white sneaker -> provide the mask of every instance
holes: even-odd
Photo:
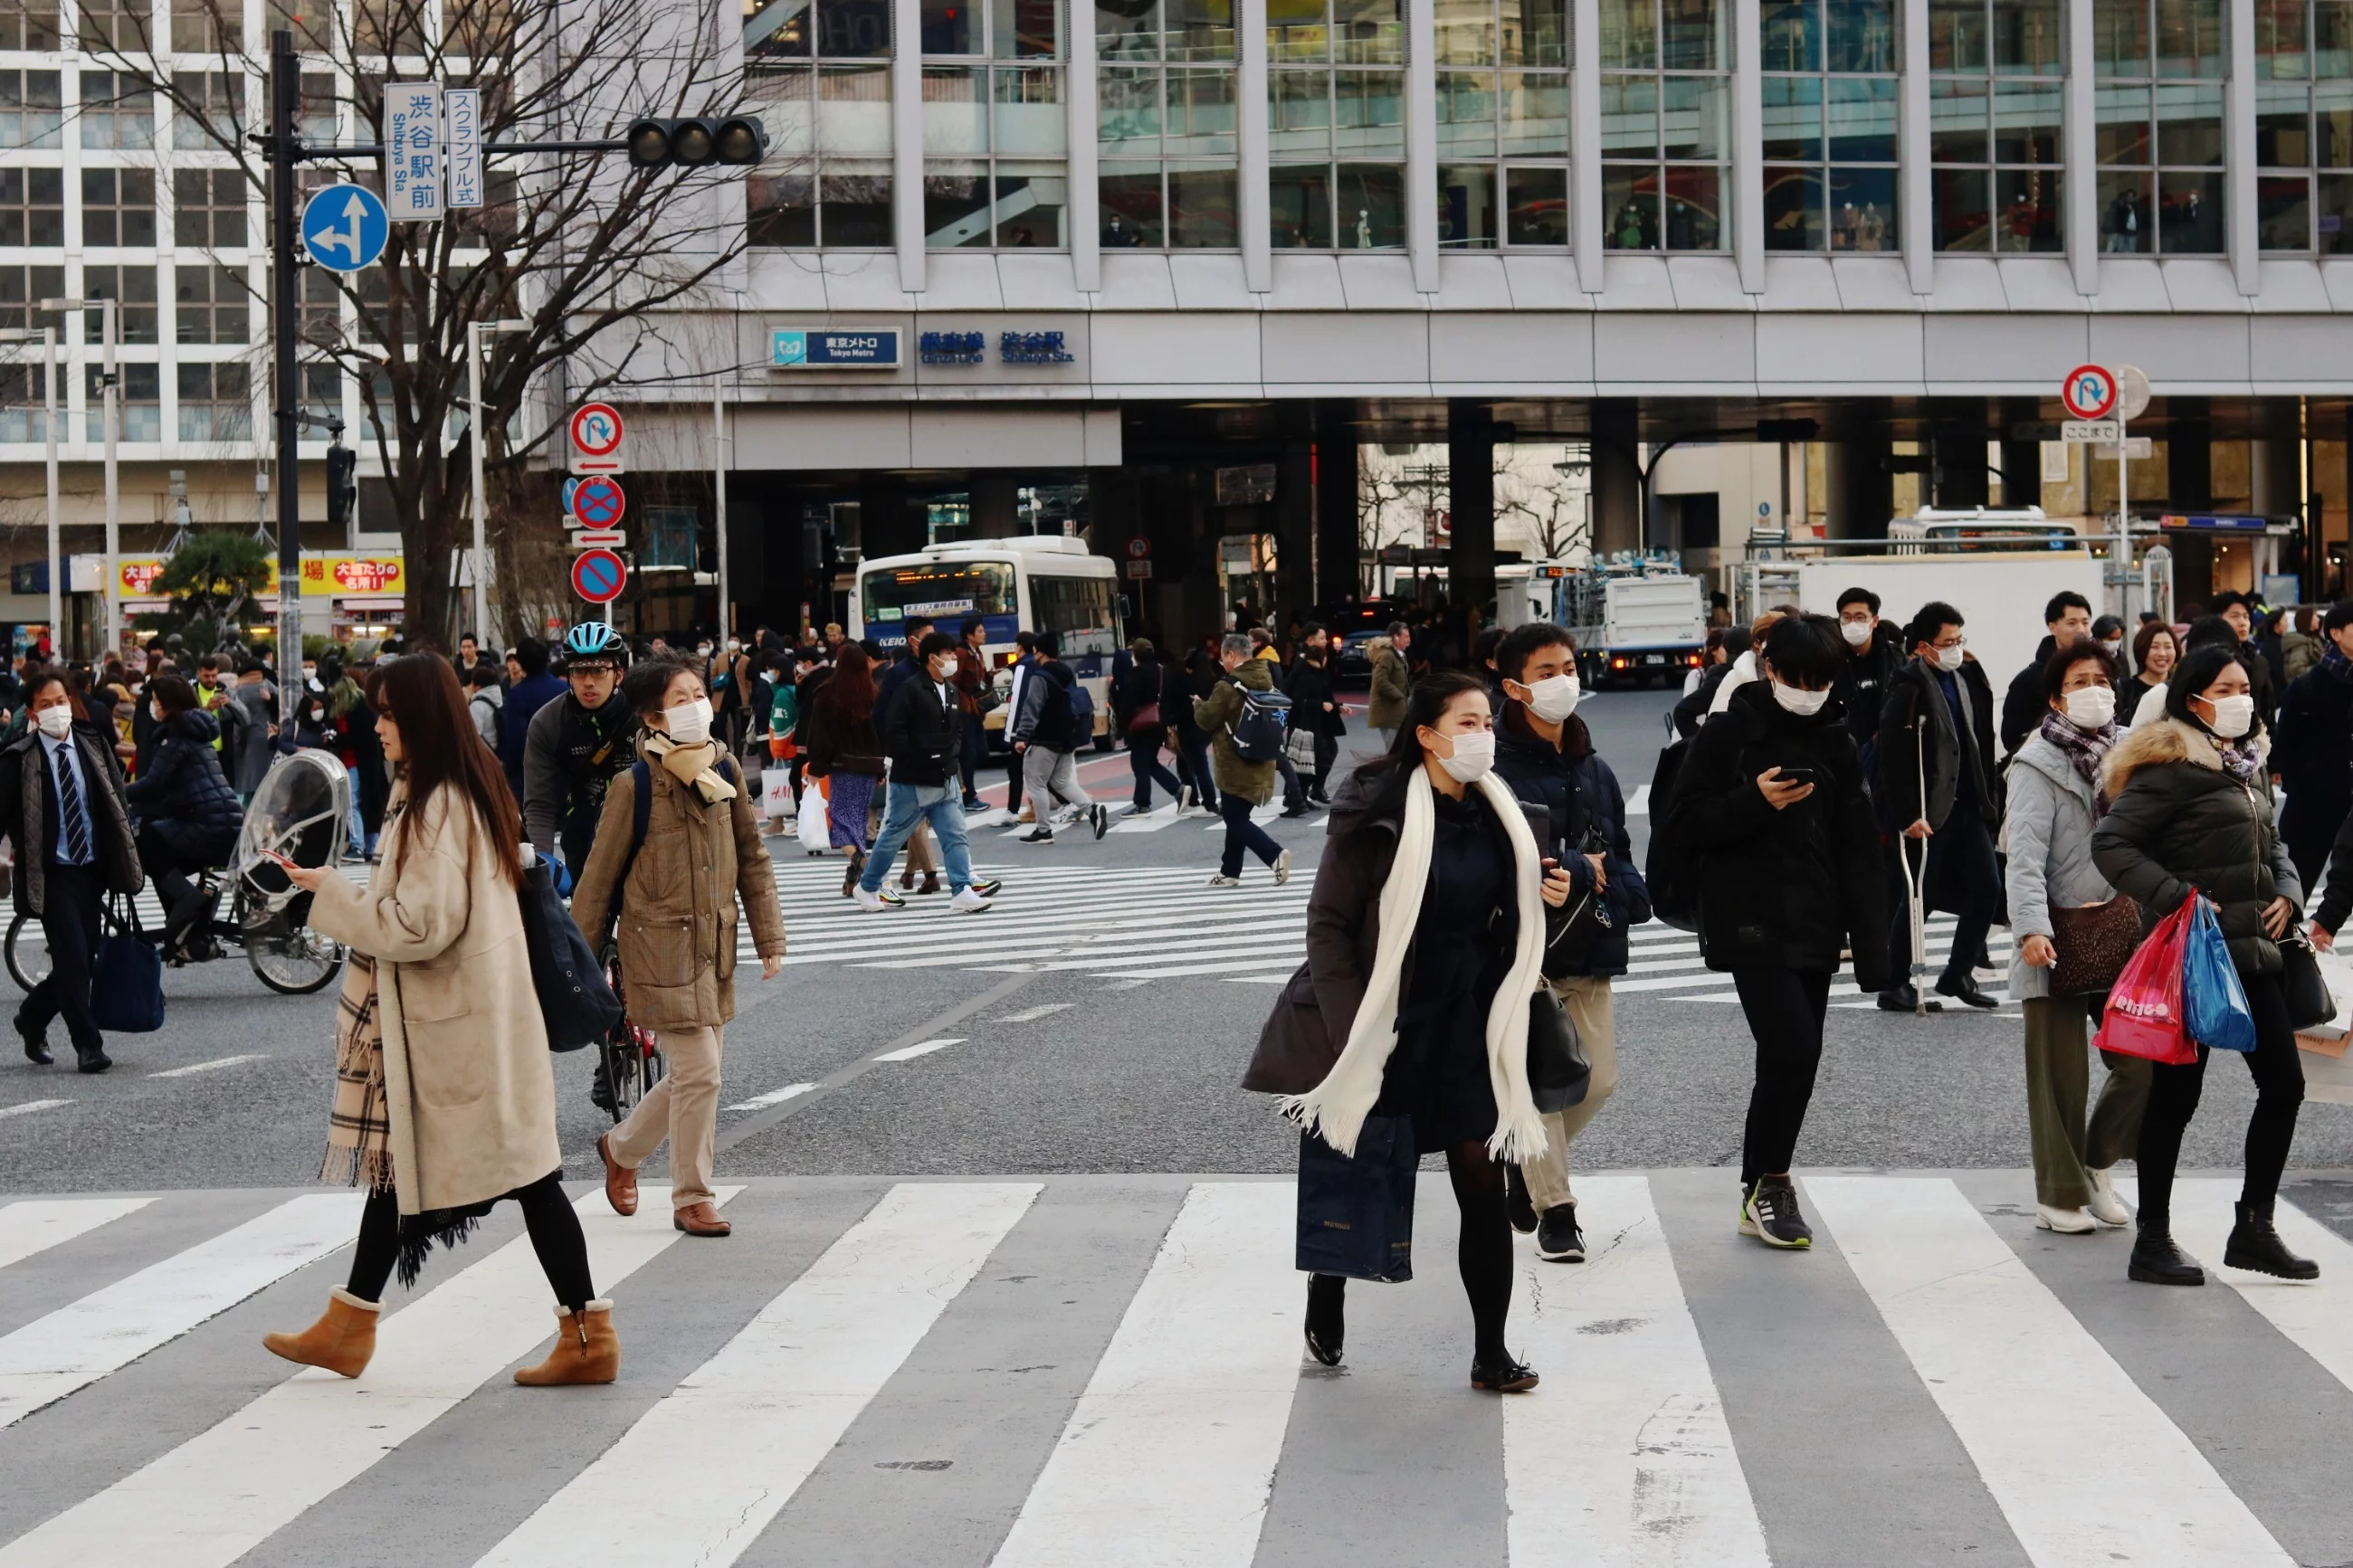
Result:
[[[953,896],[947,906],[952,913],[969,913],[987,912],[994,906],[975,889],[969,887]]]
[[[2115,1191],[2111,1169],[2087,1169],[2094,1194],[2086,1206],[2094,1218],[2105,1225],[2120,1227],[2130,1224],[2131,1210]]]
[[[2061,1234],[2077,1235],[2093,1233],[2098,1227],[2093,1217],[2083,1209],[2062,1209],[2037,1203],[2037,1227]]]
[[[853,898],[860,908],[871,911],[878,911],[902,907],[905,900],[895,893],[887,889],[877,892],[869,892],[861,886],[853,885]]]
[[[1283,847],[1271,866],[1275,883],[1282,886],[1289,880],[1292,869],[1293,853],[1289,847]]]
[[[1206,885],[1212,888],[1235,888],[1242,885],[1240,877],[1228,877],[1220,873],[1213,873],[1208,879]]]

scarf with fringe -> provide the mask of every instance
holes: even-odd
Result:
[[[1323,1081],[1305,1094],[1282,1097],[1278,1109],[1344,1155],[1352,1155],[1365,1120],[1379,1099],[1387,1060],[1396,1045],[1402,973],[1428,883],[1434,836],[1433,788],[1425,771],[1417,766],[1408,788],[1403,823],[1394,861],[1379,900],[1376,961],[1340,1058]],[[1504,828],[1514,851],[1519,917],[1514,962],[1491,1006],[1485,1033],[1491,1087],[1500,1113],[1487,1148],[1497,1161],[1524,1164],[1543,1154],[1548,1140],[1543,1118],[1534,1105],[1525,1070],[1529,999],[1540,980],[1546,921],[1538,892],[1538,850],[1518,802],[1507,786],[1491,773],[1473,784]]]
[[[647,742],[645,752],[682,784],[691,785],[706,805],[734,799],[738,791],[717,769],[721,751],[715,743],[708,741],[691,745],[680,744],[662,735],[652,735]]]

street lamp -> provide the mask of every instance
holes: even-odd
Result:
[[[121,650],[118,468],[119,402],[117,355],[120,300],[111,298],[87,299],[47,298],[39,301],[39,310],[49,313],[97,308],[101,313],[105,520],[105,573],[103,596],[106,652],[118,655]]]
[[[470,433],[472,502],[472,574],[473,620],[478,648],[488,649],[491,645],[489,605],[484,461],[486,426],[481,383],[482,336],[487,332],[528,331],[533,324],[529,321],[503,320],[493,321],[470,321],[467,326],[469,382],[472,427]]]
[[[0,342],[42,342],[45,370],[45,412],[48,582],[47,605],[52,658],[63,653],[62,563],[60,557],[60,505],[58,445],[58,373],[55,327],[0,329]]]

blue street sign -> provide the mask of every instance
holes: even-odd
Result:
[[[583,480],[573,491],[571,514],[584,528],[607,530],[618,522],[625,510],[625,498],[619,485],[611,479],[591,478]]]
[[[574,516],[574,500],[575,489],[583,481],[577,477],[568,477],[564,480],[562,489],[562,512],[566,517]]]
[[[376,261],[384,251],[389,233],[389,219],[382,200],[360,185],[344,184],[329,186],[314,194],[303,207],[301,225],[301,239],[311,257],[321,265],[341,273],[353,273]]]
[[[775,331],[772,342],[772,367],[781,369],[898,369],[901,363],[901,332],[895,329]]]

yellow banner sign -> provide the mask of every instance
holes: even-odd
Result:
[[[304,598],[360,596],[372,597],[398,597],[406,592],[405,557],[397,552],[367,555],[332,552],[305,552],[301,562],[301,592]]]

